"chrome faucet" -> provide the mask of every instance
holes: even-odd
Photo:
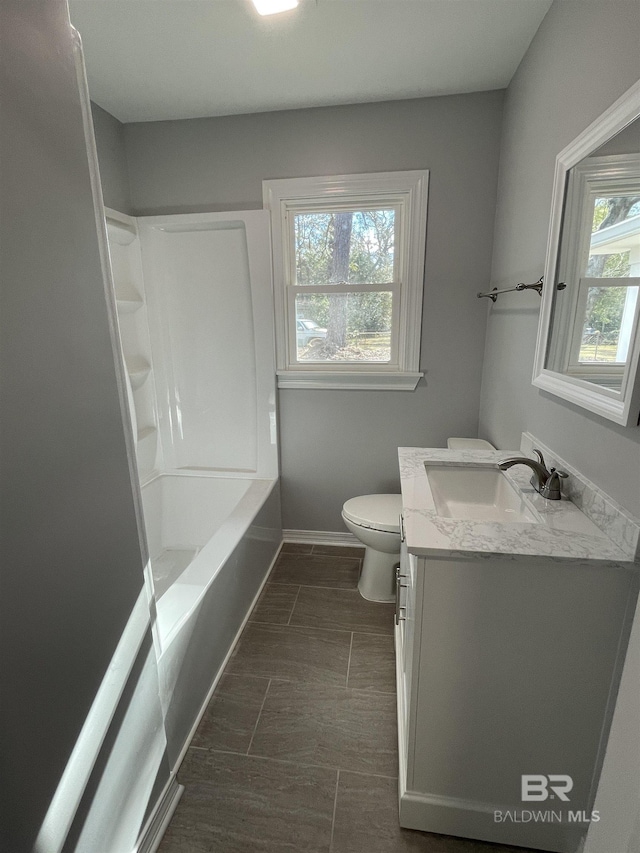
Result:
[[[561,500],[561,480],[568,477],[567,473],[553,467],[547,471],[545,460],[541,452],[534,447],[533,451],[538,457],[539,462],[525,457],[516,457],[503,460],[498,463],[498,468],[503,471],[515,465],[522,464],[532,469],[533,473],[530,482],[534,489],[547,499],[552,500]]]

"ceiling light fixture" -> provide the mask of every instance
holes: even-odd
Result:
[[[254,5],[259,14],[265,16],[279,13],[293,9],[298,6],[299,0],[253,0]]]

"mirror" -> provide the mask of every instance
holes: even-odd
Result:
[[[640,196],[640,86],[639,82],[557,156],[549,237],[533,384],[619,424],[636,426],[640,410]]]

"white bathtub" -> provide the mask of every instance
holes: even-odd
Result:
[[[170,762],[177,762],[210,692],[273,562],[282,538],[278,484],[277,480],[224,477],[192,472],[159,475],[142,488],[146,530],[156,598],[156,641],[159,646],[159,666],[161,697],[165,712]]]
[[[254,482],[248,479],[166,474],[158,476],[142,488],[145,520],[156,598],[160,599],[200,552],[213,538],[249,491],[257,497],[262,490],[259,485],[265,481]],[[250,509],[244,502],[243,509]]]

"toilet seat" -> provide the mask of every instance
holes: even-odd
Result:
[[[364,528],[391,533],[400,533],[399,517],[402,509],[402,499],[400,494],[376,494],[355,497],[346,501],[343,507],[343,515],[353,523]]]

